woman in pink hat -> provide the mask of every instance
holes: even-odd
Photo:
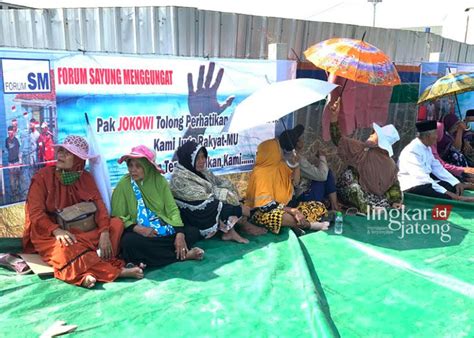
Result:
[[[118,162],[126,162],[129,172],[119,181],[112,195],[112,215],[121,218],[125,225],[125,229],[121,242],[122,257],[128,262],[136,264],[142,262],[151,267],[159,267],[179,261],[188,260],[199,260],[203,258],[204,251],[197,247],[191,247],[199,238],[198,230],[191,228],[185,228],[181,219],[179,210],[174,200],[167,182],[160,167],[155,162],[155,153],[144,145],[133,147],[131,152],[121,157]]]
[[[54,268],[54,276],[68,283],[90,288],[94,286],[96,282],[111,282],[120,277],[126,277],[139,279],[143,277],[142,267],[124,268],[124,261],[115,258],[119,250],[119,243],[123,228],[121,220],[117,218],[110,218],[91,174],[84,170],[86,160],[90,158],[88,145],[85,139],[79,136],[70,135],[60,144],[54,145],[57,150],[57,164],[40,169],[32,179],[25,206],[26,219],[23,237],[23,248],[25,253],[38,253],[44,261]],[[80,221],[60,226],[60,219],[57,215],[66,208],[75,205],[81,202],[92,202],[96,210],[92,217],[79,217]]]

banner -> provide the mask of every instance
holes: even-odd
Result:
[[[275,121],[238,133],[221,133],[222,129],[238,104],[255,91],[273,82],[295,77],[296,63],[291,61],[204,59],[146,56],[134,56],[12,50],[0,50],[2,92],[0,96],[0,124],[0,135],[5,141],[0,174],[2,193],[0,204],[9,204],[24,200],[33,174],[42,166],[54,164],[55,156],[53,144],[61,142],[67,135],[74,134],[86,137],[86,113],[109,170],[112,187],[127,171],[126,164],[119,165],[116,160],[137,145],[143,144],[156,152],[156,161],[169,177],[177,163],[175,152],[178,147],[188,140],[194,140],[207,148],[209,155],[207,166],[217,174],[233,173],[251,170],[254,163],[257,145],[264,140],[275,136],[275,129],[282,128]]]

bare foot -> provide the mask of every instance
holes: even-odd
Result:
[[[141,267],[134,266],[136,267],[128,268],[122,268],[121,272],[119,276],[119,277],[124,278],[130,278],[141,279],[145,276]]]
[[[326,221],[322,222],[311,222],[310,225],[310,229],[314,231],[321,230],[328,230],[330,223]]]
[[[238,223],[240,224],[240,229],[244,232],[248,234],[253,236],[257,236],[262,235],[267,233],[267,229],[262,227],[257,226],[253,224],[246,220],[242,220]]]
[[[222,240],[227,241],[235,241],[239,243],[245,244],[249,243],[249,240],[242,237],[238,234],[234,228],[231,228],[227,233],[223,233],[222,238]]]
[[[97,282],[96,278],[91,275],[87,275],[84,279],[81,285],[82,287],[87,288],[89,289],[94,287],[96,282]]]
[[[202,260],[204,255],[204,250],[198,247],[193,247],[192,249],[187,252],[185,260]]]

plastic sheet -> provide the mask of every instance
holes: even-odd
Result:
[[[207,251],[203,262],[190,262],[176,263],[161,269],[146,272],[145,279],[138,281],[127,280],[100,285],[93,290],[88,290],[67,284],[53,278],[43,280],[34,275],[18,276],[0,267],[0,336],[37,336],[58,319],[79,326],[73,335],[94,337],[103,336],[125,337],[162,336],[225,337],[256,336],[317,337],[334,335],[333,329],[319,301],[298,240],[293,233],[284,232],[280,236],[270,235],[253,238],[248,245],[212,240],[199,243]],[[1,239],[0,252],[15,248],[13,240]]]
[[[125,280],[101,285],[92,290],[76,287],[52,278],[44,279],[31,275],[21,277],[0,267],[0,336],[37,336],[58,319],[79,326],[73,335],[94,337],[108,335],[141,337],[145,336],[268,337],[409,337],[474,337],[474,213],[473,204],[451,202],[452,209],[448,222],[428,220],[430,232],[409,234],[406,230],[412,219],[404,221],[405,231],[390,231],[389,220],[370,220],[357,216],[345,217],[343,235],[335,235],[332,228],[327,232],[319,232],[296,238],[292,232],[284,231],[279,237],[271,234],[253,238],[248,245],[212,240],[199,243],[207,252],[203,262],[177,263],[158,270],[149,270],[142,281]],[[431,210],[434,205],[447,205],[446,201],[406,195],[409,218],[413,216],[417,209]],[[20,249],[20,241],[12,239],[0,239],[0,252],[14,252]],[[434,230],[449,222],[449,242]]]
[[[359,216],[349,216],[344,219],[344,233],[336,236],[332,231],[315,233],[302,237],[301,241],[314,279],[326,299],[331,317],[342,337],[410,337],[474,337],[474,234],[474,205],[423,198],[409,194],[405,197],[408,209],[432,209],[434,205],[453,205],[449,219],[451,240],[445,243],[440,240],[439,234],[433,233],[405,234],[402,239],[400,230],[393,233],[382,233],[383,228],[388,229],[389,221],[371,221]],[[432,229],[447,222],[429,220]]]

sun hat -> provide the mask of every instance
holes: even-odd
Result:
[[[97,156],[89,154],[89,146],[87,142],[83,137],[75,135],[68,135],[64,140],[62,144],[53,144],[54,148],[56,149],[60,147],[64,148],[73,154],[80,158],[84,160],[91,159],[97,157]]]
[[[395,127],[391,124],[381,127],[377,123],[373,123],[373,128],[376,133],[378,137],[378,146],[388,152],[390,157],[394,156],[393,155],[393,150],[392,145],[401,139],[400,138],[399,134]]]
[[[144,145],[139,145],[137,146],[132,148],[130,153],[127,154],[122,156],[118,161],[119,164],[131,158],[144,158],[148,160],[155,168],[156,170],[162,174],[164,174],[164,171],[155,163],[156,157],[156,156],[155,152]]]

